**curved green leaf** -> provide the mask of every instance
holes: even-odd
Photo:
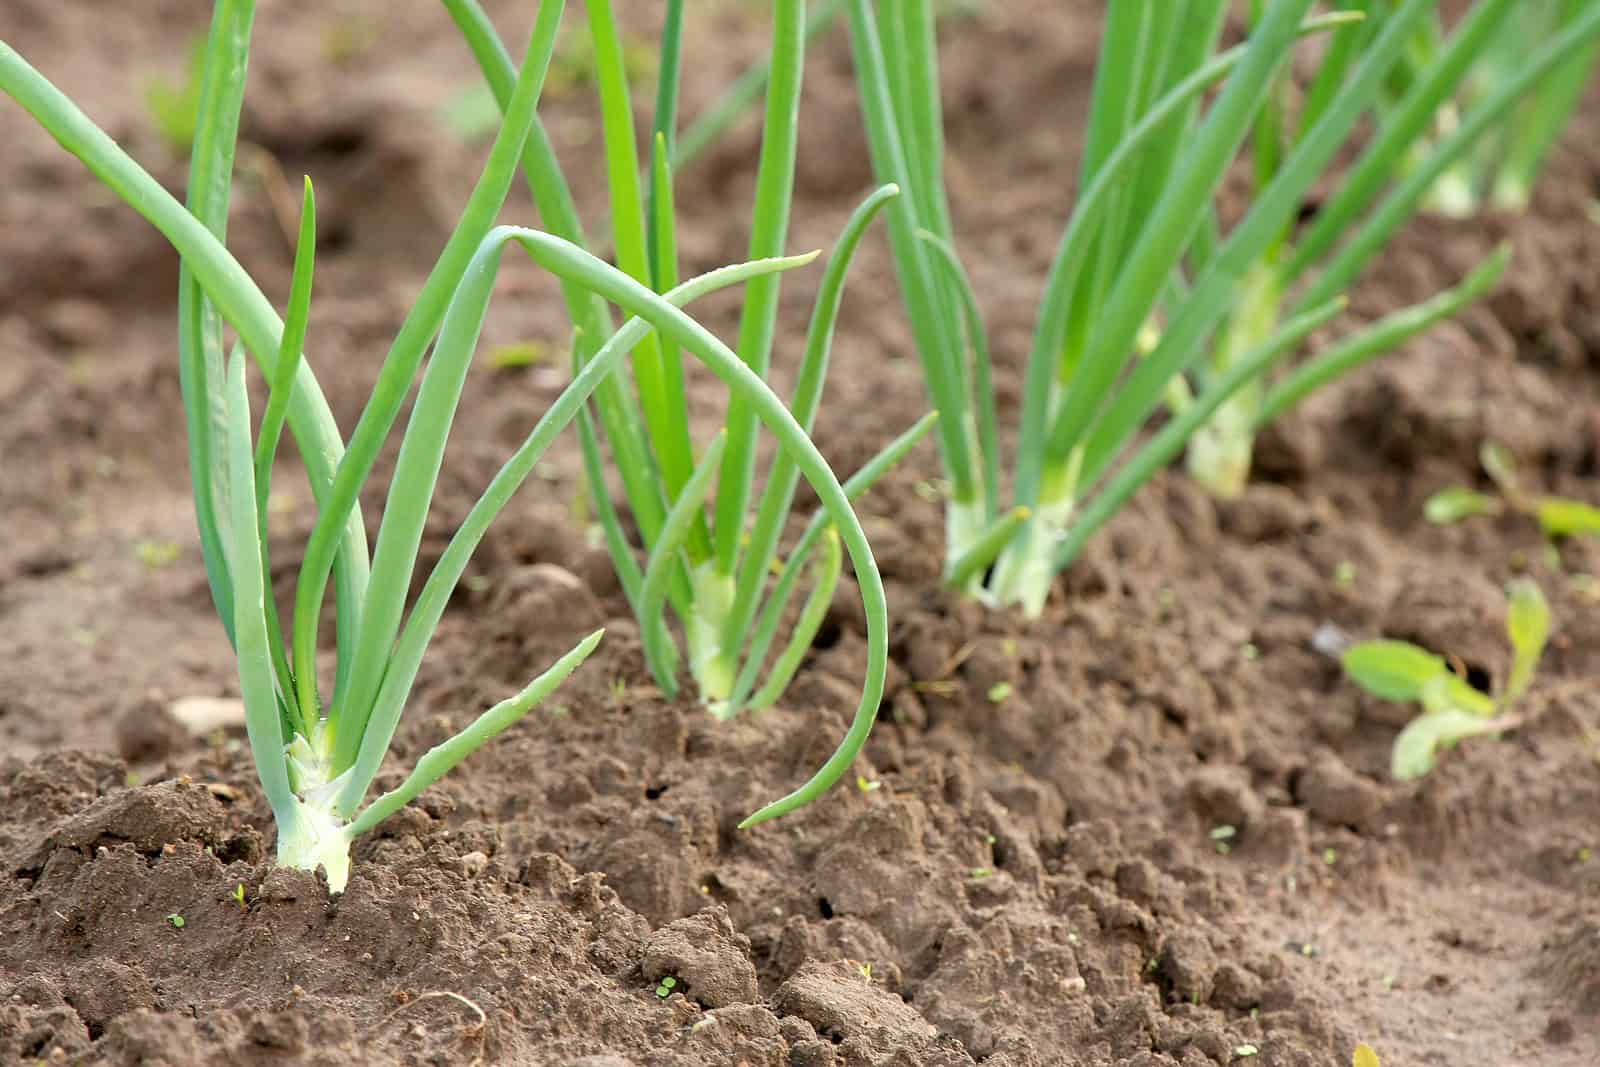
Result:
[[[1421,701],[1424,686],[1432,679],[1450,673],[1443,658],[1413,644],[1392,640],[1375,640],[1354,644],[1341,656],[1341,663],[1348,677],[1367,691],[1385,700],[1408,702]]]
[[[1428,522],[1437,525],[1450,525],[1471,517],[1498,514],[1502,509],[1502,504],[1497,498],[1466,487],[1449,487],[1430,496],[1424,505],[1424,515]]]
[[[1535,515],[1545,535],[1551,538],[1584,535],[1600,535],[1600,509],[1581,502],[1562,498],[1548,497],[1539,500],[1535,506]]]
[[[1507,632],[1513,647],[1513,662],[1503,698],[1507,704],[1523,695],[1532,679],[1547,642],[1550,631],[1550,613],[1548,604],[1539,586],[1529,579],[1518,579],[1511,583],[1508,590]]]
[[[1391,752],[1391,775],[1398,780],[1405,781],[1423,777],[1433,769],[1438,751],[1450,748],[1469,737],[1497,733],[1499,729],[1492,722],[1467,712],[1455,710],[1445,710],[1421,715],[1411,721],[1397,737]]]

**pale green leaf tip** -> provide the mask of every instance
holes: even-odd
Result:
[[[742,820],[737,826],[740,831],[753,827],[770,819],[775,816],[769,813],[775,804],[766,806]]]

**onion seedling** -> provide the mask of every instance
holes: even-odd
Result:
[[[1549,606],[1537,584],[1521,578],[1508,587],[1507,632],[1512,648],[1512,663],[1506,682],[1497,696],[1481,691],[1453,671],[1445,658],[1405,641],[1377,640],[1352,644],[1340,657],[1344,672],[1354,683],[1383,700],[1420,704],[1424,711],[1409,723],[1396,738],[1391,754],[1391,774],[1400,781],[1422,777],[1434,767],[1437,753],[1473,736],[1500,734],[1522,722],[1508,713],[1516,701],[1526,694],[1550,634]]]
[[[1341,308],[1345,288],[1414,205],[1420,192],[1403,182],[1286,309],[1277,277],[1262,277],[1306,197],[1375,100],[1434,0],[1405,0],[1356,53],[1360,11],[1338,11],[1308,20],[1312,0],[1261,4],[1245,44],[1216,53],[1226,0],[1127,3],[1110,6],[1093,90],[1077,201],[1045,280],[1026,372],[1010,509],[1001,507],[999,436],[982,315],[955,252],[942,172],[943,153],[937,54],[927,0],[884,4],[851,0],[852,35],[863,114],[877,174],[910,192],[888,215],[898,273],[930,394],[941,413],[939,440],[947,476],[946,579],[972,594],[1038,614],[1054,577],[1129,496],[1222,411],[1221,425],[1249,434],[1320,385],[1445,316],[1489,286],[1505,265],[1502,250],[1453,291],[1358,331],[1266,390],[1262,375]],[[1212,206],[1225,173],[1251,132],[1271,131],[1287,58],[1299,36],[1333,31],[1330,55],[1307,97],[1297,140],[1282,146],[1238,224],[1223,235]],[[1597,27],[1586,17],[1535,56],[1507,98],[1577,50]],[[1478,129],[1471,117],[1415,176],[1446,163]],[[1362,186],[1326,237],[1343,238],[1375,187]],[[1140,431],[1165,401],[1176,416],[1141,444]],[[1219,329],[1225,364],[1206,366],[1200,356]],[[1281,275],[1287,284],[1303,274],[1299,245]],[[1220,82],[1214,102],[1201,113],[1201,95]],[[1225,405],[1254,391],[1243,414]]]
[[[690,434],[679,350],[668,338],[650,335],[632,356],[633,392],[620,377],[607,381],[596,394],[597,420],[585,410],[579,422],[591,494],[619,580],[638,618],[649,667],[662,690],[673,696],[683,662],[707,708],[723,719],[775,701],[816,634],[841,572],[840,541],[847,547],[857,533],[840,525],[814,527],[778,565],[779,540],[794,500],[798,472],[791,443],[782,440],[759,498],[755,493],[755,407],[737,392],[730,400],[723,432],[697,456]],[[610,197],[610,227],[618,266],[641,283],[664,291],[678,275],[672,181],[684,3],[667,3],[649,161],[642,169],[611,0],[584,0],[595,54]],[[804,0],[778,0],[771,6],[772,48],[760,81],[766,87],[765,118],[748,248],[754,260],[780,256],[786,243],[795,170],[797,119],[808,27]],[[899,192],[888,183],[867,198],[848,221],[819,287],[792,403],[794,419],[809,432],[820,401],[846,270],[870,222]],[[536,123],[523,167],[543,222],[553,232],[583,246],[584,232],[554,149]],[[887,660],[881,585],[868,556],[851,550],[868,617],[868,673],[850,742],[856,749],[875,716]],[[774,345],[779,289],[775,273],[747,285],[736,351],[754,375],[765,377]],[[444,0],[497,99],[508,107],[511,67],[494,28],[475,0]],[[609,316],[590,294],[569,286],[565,293],[575,324],[574,367],[581,370],[613,331]],[[851,495],[862,492],[933,424],[929,417],[905,432],[848,484]],[[763,681],[760,674],[800,574],[810,572],[813,586],[788,643],[776,653]],[[623,495],[644,550],[642,566],[614,507],[601,456],[602,437],[616,459]],[[680,651],[666,623],[669,610],[682,623],[687,655]],[[833,779],[849,764],[829,762]]]
[[[569,242],[535,230],[494,226],[529,136],[563,5],[559,0],[542,3],[521,70],[514,70],[503,123],[464,213],[390,347],[369,400],[348,442],[342,438],[302,350],[309,316],[315,242],[314,199],[307,181],[289,303],[283,321],[223,243],[254,11],[252,0],[218,0],[208,38],[187,208],[178,202],[55,87],[8,46],[0,42],[0,86],[108,187],[153,224],[180,253],[179,350],[196,513],[212,597],[238,660],[251,752],[277,827],[280,864],[325,872],[331,892],[342,892],[348,880],[350,844],[533,708],[588,657],[602,635],[592,633],[532,683],[420,757],[413,771],[390,790],[363,804],[393,738],[427,646],[475,547],[550,444],[629,351],[654,332],[707,363],[773,429],[816,492],[868,589],[877,575],[845,490],[770,388],[677,306],[710,292],[804,264],[814,257],[767,258],[713,272],[656,293]],[[406,601],[448,434],[483,323],[502,250],[513,242],[563,281],[634,316],[602,343],[469,510],[406,616]],[[266,503],[280,435],[286,425],[297,441],[319,512],[298,575],[287,637],[278,617],[267,554]],[[357,499],[426,356],[430,355],[400,445],[375,545],[370,553]],[[330,577],[336,601],[336,669],[327,701],[319,688],[317,630]],[[245,352],[259,365],[270,387],[258,430],[252,432]],[[807,802],[832,780],[825,774],[764,812],[769,818]],[[857,729],[835,757],[847,765],[866,733]],[[231,354],[224,354],[224,323],[239,336]],[[881,583],[875,608],[883,642]]]
[[[1553,540],[1569,536],[1600,535],[1600,508],[1569,498],[1528,493],[1522,486],[1514,456],[1503,445],[1490,441],[1484,443],[1480,450],[1480,463],[1499,491],[1499,496],[1484,493],[1467,487],[1452,487],[1440,491],[1429,498],[1424,505],[1425,518],[1437,525],[1448,525],[1477,515],[1498,515],[1508,509],[1534,518],[1547,538]]]

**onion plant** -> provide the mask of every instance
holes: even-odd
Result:
[[[677,344],[651,334],[634,351],[632,391],[621,376],[605,382],[595,395],[596,415],[579,416],[591,495],[620,583],[638,619],[649,665],[662,690],[675,695],[682,661],[708,709],[723,718],[776,701],[821,624],[842,567],[836,536],[826,524],[814,525],[780,566],[779,541],[794,501],[798,469],[787,443],[767,471],[763,491],[755,493],[755,409],[746,395],[735,393],[728,404],[724,429],[697,458],[686,414],[684,378]],[[649,162],[642,168],[612,0],[584,0],[593,40],[610,197],[611,238],[618,266],[641,283],[666,292],[677,279],[673,178],[684,6],[682,0],[667,2]],[[785,248],[795,170],[797,118],[808,26],[805,0],[777,0],[771,6],[772,46],[760,83],[766,86],[765,119],[749,239],[752,260],[780,256]],[[870,195],[849,220],[819,287],[791,406],[796,421],[809,430],[820,401],[846,270],[870,220],[898,194],[891,182]],[[581,246],[587,240],[555,151],[536,122],[523,160],[533,198],[546,228]],[[774,345],[779,290],[777,273],[766,274],[747,284],[737,343],[738,356],[757,377],[767,375]],[[444,0],[502,108],[509,108],[512,68],[493,25],[474,0]],[[869,619],[868,677],[852,736],[856,748],[872,720],[886,667],[881,586],[860,555],[855,564]],[[574,322],[573,367],[583,369],[613,332],[605,307],[577,286],[564,290]],[[931,417],[912,427],[850,481],[851,494],[862,491],[932,425]],[[640,560],[615,507],[602,460],[602,438],[616,459],[623,496],[644,551]],[[813,583],[787,645],[773,653],[773,642],[805,568]],[[681,653],[667,625],[668,611],[681,622],[687,653]]]
[[[1422,18],[1416,31],[1431,42],[1423,60],[1409,47],[1384,85],[1392,89],[1397,78],[1406,89],[1377,109],[1378,129],[1305,230],[1297,235],[1287,225],[1248,268],[1240,301],[1229,314],[1213,347],[1209,370],[1218,375],[1283,317],[1333,296],[1351,284],[1390,234],[1428,201],[1429,194],[1484,146],[1489,133],[1515,115],[1518,103],[1564,77],[1573,60],[1592,50],[1600,27],[1600,5],[1589,4],[1591,17],[1541,52],[1520,56],[1518,65],[1469,111],[1448,119],[1452,134],[1435,143],[1427,137],[1468,75],[1504,37],[1510,23],[1521,22],[1527,6],[1515,0],[1479,0],[1448,36],[1438,37],[1437,13]],[[1191,440],[1186,456],[1190,474],[1218,496],[1238,496],[1248,478],[1255,431],[1286,407],[1355,363],[1332,363],[1325,355],[1273,385],[1257,379],[1229,399]],[[1350,68],[1387,24],[1378,18],[1339,30],[1326,58],[1300,101],[1298,123],[1292,119],[1287,78],[1266,104],[1256,122],[1252,146],[1256,186],[1263,190],[1276,176],[1287,153],[1308,135]],[[1486,291],[1502,273],[1503,249],[1453,290],[1385,319],[1372,330],[1394,326],[1382,345],[1371,346],[1362,358],[1377,356]],[[1181,390],[1170,397],[1174,409],[1181,412],[1187,396]],[[1347,0],[1352,11],[1369,7],[1365,0]],[[1263,4],[1255,0],[1252,15],[1259,19]],[[1437,174],[1430,183],[1407,180]]]
[[[390,745],[425,651],[474,548],[550,444],[633,348],[654,335],[705,362],[772,432],[823,503],[830,547],[842,541],[862,583],[880,667],[867,711],[877,707],[885,641],[882,587],[848,495],[789,412],[756,373],[678,307],[706,293],[802,265],[814,256],[761,258],[654,291],[559,236],[495,224],[529,137],[563,6],[559,0],[542,3],[522,67],[513,71],[504,122],[459,222],[390,347],[361,417],[347,441],[341,436],[303,351],[311,295],[315,240],[314,198],[307,182],[289,305],[282,320],[224,244],[234,154],[254,15],[252,0],[218,0],[207,43],[187,207],[176,200],[41,74],[0,41],[0,86],[113,191],[154,225],[181,254],[179,354],[197,522],[212,597],[238,660],[251,751],[278,830],[279,863],[326,874],[331,892],[342,892],[348,878],[350,844],[534,707],[590,655],[601,635],[592,633],[530,685],[427,752],[395,787],[365,803]],[[574,380],[530,432],[467,514],[406,614],[406,601],[447,438],[482,326],[500,256],[513,243],[568,285],[633,316],[594,349]],[[295,437],[319,512],[299,569],[287,633],[279,618],[267,554],[266,501],[283,428]],[[372,551],[357,502],[425,357],[429,356],[401,442]],[[756,815],[766,819],[804,804],[839,777],[863,742],[871,714],[862,717],[831,762],[806,786]],[[336,668],[326,699],[318,675],[318,627],[330,578],[336,607]],[[269,383],[265,408],[254,432],[247,387],[247,352]],[[238,335],[230,353],[224,350],[224,323]]]
[[[1592,82],[1600,47],[1592,40],[1539,80],[1537,85],[1496,121],[1472,150],[1439,175],[1425,199],[1428,209],[1459,216],[1470,215],[1486,205],[1502,210],[1525,211],[1544,161]],[[1596,5],[1593,0],[1524,0],[1513,5],[1515,16],[1500,19],[1486,47],[1473,58],[1466,78],[1440,108],[1426,137],[1415,146],[1407,162],[1422,161],[1435,142],[1445,139],[1460,124],[1462,116],[1518,76],[1529,57]],[[1435,15],[1420,26],[1378,104],[1385,115],[1402,110],[1405,93],[1428,76],[1428,70],[1450,46],[1443,19]],[[1373,29],[1392,12],[1393,0],[1363,0],[1361,6],[1370,16]],[[1485,6],[1481,0],[1463,18],[1462,25],[1479,17],[1476,8]]]
[[[948,480],[946,578],[969,593],[1038,613],[1053,577],[1133,492],[1242,392],[1248,397],[1220,423],[1251,433],[1316,387],[1433,323],[1488,287],[1505,265],[1501,251],[1454,290],[1347,336],[1283,379],[1267,385],[1262,375],[1342,307],[1344,290],[1421,197],[1416,183],[1443,166],[1537,77],[1568,59],[1589,41],[1595,19],[1586,15],[1553,40],[1364,219],[1356,220],[1382,181],[1346,181],[1346,201],[1320,214],[1315,242],[1297,243],[1280,276],[1292,282],[1340,240],[1344,242],[1307,287],[1292,294],[1261,274],[1261,264],[1275,265],[1303,201],[1375,102],[1435,0],[1404,0],[1367,39],[1361,12],[1340,10],[1311,18],[1312,0],[1259,4],[1245,43],[1217,51],[1227,0],[1133,1],[1109,6],[1088,120],[1078,197],[1047,274],[1027,366],[1010,507],[1003,507],[998,430],[982,314],[954,249],[942,168],[943,147],[936,43],[927,0],[851,0],[852,37],[863,114],[877,174],[909,190],[888,214],[898,273],[933,403],[942,413],[938,436]],[[1332,31],[1330,52],[1302,107],[1297,137],[1285,143],[1278,126],[1283,71],[1298,37]],[[1269,165],[1239,221],[1224,234],[1213,206],[1225,173],[1253,132]],[[1383,157],[1412,138],[1386,129],[1363,159],[1379,159],[1378,180],[1388,173]],[[1159,432],[1141,442],[1140,431],[1164,401],[1176,410]],[[1431,86],[1409,102],[1426,122]],[[1213,336],[1225,360],[1202,359]],[[1215,85],[1215,99],[1202,111],[1201,96]]]

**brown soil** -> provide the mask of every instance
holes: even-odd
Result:
[[[1070,572],[1047,618],[1030,626],[935,593],[940,512],[919,490],[937,467],[926,446],[863,505],[893,601],[894,667],[885,713],[853,783],[786,821],[739,833],[737,819],[802,779],[829,750],[853,704],[864,640],[848,596],[779,711],[727,727],[653,690],[626,607],[568,506],[580,486],[569,441],[491,535],[432,650],[394,754],[397,769],[603,622],[610,637],[555,701],[359,845],[349,892],[330,902],[315,878],[270,866],[271,825],[238,731],[191,737],[166,710],[179,697],[236,695],[237,678],[207,597],[188,497],[173,341],[174,255],[13,107],[0,107],[0,455],[0,746],[0,1060],[9,1063],[1186,1064],[1335,1065],[1363,1038],[1391,1064],[1600,1063],[1600,778],[1596,766],[1600,619],[1589,583],[1600,549],[1574,542],[1550,560],[1527,524],[1510,518],[1436,530],[1419,518],[1428,492],[1476,478],[1475,448],[1490,433],[1513,447],[1541,487],[1594,500],[1600,453],[1600,229],[1585,214],[1600,176],[1600,109],[1587,109],[1526,218],[1415,225],[1354,295],[1363,318],[1447,284],[1502,236],[1518,248],[1512,279],[1491,302],[1311,402],[1270,436],[1257,483],[1242,502],[1218,506],[1174,472],[1143,492]],[[352,425],[383,348],[463,200],[484,146],[464,150],[439,118],[439,102],[472,82],[471,64],[440,10],[347,0],[326,4],[263,4],[244,136],[263,149],[241,182],[231,244],[281,301],[290,261],[263,157],[317,180],[324,224],[311,352],[342,426]],[[1069,203],[1075,132],[1090,79],[1095,22],[1042,2],[993,4],[949,38],[950,167],[962,246],[992,321],[1002,407],[1013,412],[1038,280]],[[1413,639],[1459,657],[1481,682],[1504,672],[1498,585],[1524,569],[1550,596],[1559,629],[1530,702],[1539,717],[1506,739],[1465,745],[1420,784],[1387,779],[1396,710],[1361,697],[1311,645],[1319,626]],[[210,6],[198,0],[111,6],[12,0],[9,39],[175,188],[184,169],[153,132],[139,99],[150,76],[177,71]],[[849,469],[920,413],[925,403],[882,237],[873,237],[852,277],[819,444]],[[841,34],[820,44],[808,74],[794,246],[825,246],[870,182]],[[564,379],[550,366],[498,372],[482,366],[470,383],[434,525],[441,539]],[[748,124],[684,177],[686,265],[698,270],[739,256],[757,141]],[[755,10],[728,3],[692,15],[685,108],[692,115],[763,45]],[[566,328],[553,285],[510,259],[488,340],[562,344]],[[590,222],[603,216],[592,99],[581,89],[546,105]],[[815,276],[786,282],[779,380],[792,368]],[[273,547],[287,575],[311,520],[299,488],[284,498]],[[497,3],[508,36],[526,27],[532,5]],[[737,303],[712,304],[709,323],[727,336]],[[655,4],[621,6],[642,34]],[[1210,831],[1237,828],[1225,855]]]

